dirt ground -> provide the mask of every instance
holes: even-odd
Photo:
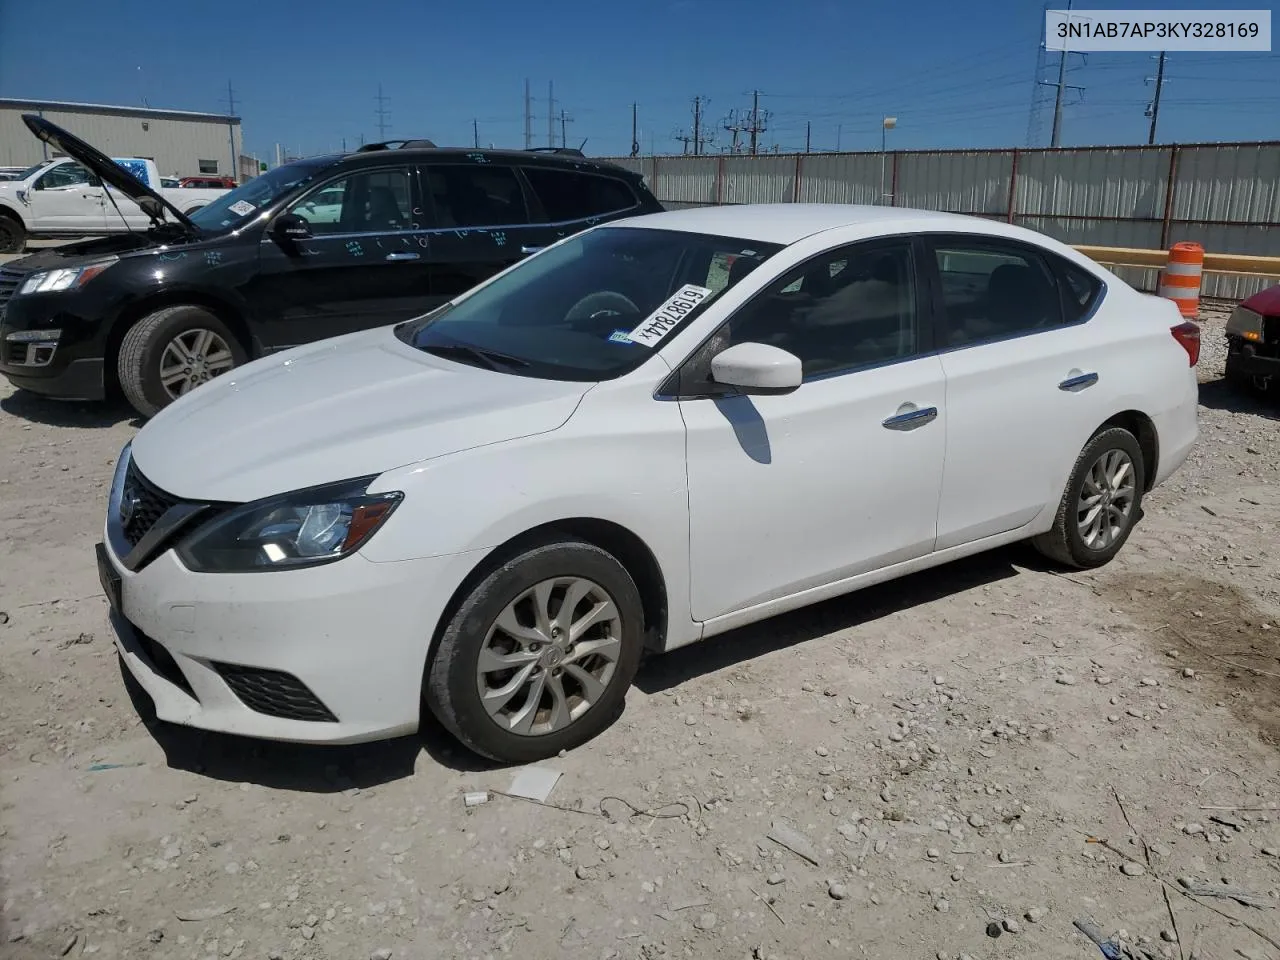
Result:
[[[619,722],[594,743],[549,764],[563,774],[546,807],[500,796],[466,809],[465,791],[507,790],[513,774],[465,754],[440,733],[358,748],[307,749],[214,736],[154,723],[146,699],[122,680],[92,562],[113,460],[136,426],[125,409],[47,403],[0,387],[0,800],[0,955],[17,960],[66,956],[194,958],[707,958],[1096,958],[1102,954],[1072,926],[1081,917],[1157,956],[1280,959],[1280,431],[1280,406],[1236,397],[1222,383],[1221,311],[1206,318],[1200,444],[1183,470],[1147,500],[1147,516],[1117,561],[1099,572],[1066,576],[1049,571],[1023,549],[1002,550],[767,622],[646,663]],[[1252,892],[1257,905],[1183,894],[1179,878]],[[783,820],[807,839],[815,865],[765,836]]]

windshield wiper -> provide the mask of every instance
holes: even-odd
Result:
[[[458,343],[452,344],[432,344],[421,348],[432,354],[465,362],[469,361],[474,365],[500,372],[529,367],[529,363],[525,360],[469,345]]]

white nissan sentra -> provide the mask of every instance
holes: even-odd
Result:
[[[1198,331],[1169,301],[1142,294],[1068,247],[1028,230],[986,220],[892,208],[789,204],[683,210],[604,225],[556,243],[424,317],[263,357],[185,395],[143,427],[118,461],[98,561],[124,660],[166,721],[263,738],[336,744],[412,733],[428,710],[467,747],[503,762],[527,762],[588,741],[617,716],[644,649],[667,651],[769,616],[1007,543],[1027,539],[1058,564],[1092,568],[1112,559],[1140,519],[1143,495],[1181,466],[1196,438]]]

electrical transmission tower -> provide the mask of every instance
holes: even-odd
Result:
[[[1045,33],[1045,17],[1041,16],[1041,40],[1038,48],[1036,72],[1027,132],[1027,147],[1042,146],[1045,118],[1052,103],[1052,123],[1049,146],[1056,147],[1060,144],[1065,92],[1071,90],[1083,98],[1084,86],[1066,83],[1069,52],[1060,50],[1055,64],[1051,61],[1048,55]],[[1044,11],[1049,10],[1052,5],[1045,3]],[[1069,0],[1066,10],[1070,11],[1072,4]],[[1084,60],[1085,54],[1075,54]]]
[[[375,111],[379,133],[379,142],[386,142],[386,134],[389,127],[388,119],[389,117],[389,112],[384,105],[390,98],[383,95],[382,85],[379,84],[376,99],[378,105]]]
[[[709,102],[708,98],[701,96],[696,96],[693,100],[693,122],[691,142],[693,146],[693,152],[695,156],[704,154],[704,146],[714,141],[714,135],[706,135],[703,120],[704,116],[703,109]]]

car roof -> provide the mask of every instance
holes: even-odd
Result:
[[[870,234],[952,229],[963,232],[981,232],[1013,237],[1024,235],[1025,231],[983,218],[909,208],[848,204],[777,203],[710,206],[663,212],[621,221],[628,227],[675,230],[733,237],[761,242],[788,245],[814,234],[837,228],[863,225],[870,227]]]
[[[446,147],[406,147],[366,150],[305,159],[357,165],[366,164],[379,165],[398,158],[408,159],[417,162],[468,162],[482,165],[491,161],[527,167],[534,166],[575,169],[640,180],[641,174],[622,166],[605,160],[588,158],[580,155],[556,153],[540,150]]]

